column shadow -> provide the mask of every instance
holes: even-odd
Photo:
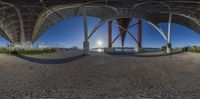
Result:
[[[59,59],[43,59],[30,57],[22,55],[14,55],[17,57],[31,62],[43,64],[57,64],[68,63],[79,60],[87,56],[88,55],[80,54],[82,55],[78,55],[70,57]]]
[[[134,57],[141,57],[145,58],[156,57],[171,56],[183,53],[185,52],[181,51],[179,52],[173,52],[170,54],[163,53],[157,54],[149,54],[147,55],[143,54],[143,55],[139,53],[130,54],[128,53],[119,53],[115,54],[109,53],[109,55],[114,56],[123,56],[127,57],[125,56]],[[145,52],[143,53],[147,53],[149,52]]]
[[[132,56],[136,57],[145,57],[143,58],[148,57],[160,57],[167,56],[171,56],[183,53],[185,52],[180,51],[182,52],[173,52],[170,54],[164,53],[153,55],[155,54],[142,55],[140,55],[136,54]]]

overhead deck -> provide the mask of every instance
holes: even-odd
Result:
[[[84,7],[87,13],[87,16],[91,16],[100,18],[102,23],[101,24],[105,23],[111,20],[119,18],[132,18],[132,17],[140,19],[142,18],[156,25],[162,22],[168,22],[168,18],[170,13],[174,14],[173,15],[172,22],[175,23],[180,24],[189,28],[193,30],[198,33],[200,33],[200,1],[198,0],[1,0],[0,3],[0,27],[1,35],[9,41],[13,43],[27,41],[35,42],[39,37],[53,25],[62,20],[70,18],[76,16],[83,16],[82,9]]]

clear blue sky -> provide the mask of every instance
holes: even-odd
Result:
[[[82,17],[74,17],[60,22],[51,27],[51,28],[40,37],[36,43],[47,43],[53,45],[51,46],[55,46],[68,47],[77,46],[82,49],[82,43],[84,39],[83,30],[83,22]],[[175,47],[180,47],[190,45],[199,45],[200,43],[200,35],[191,30],[186,27],[180,25],[174,24],[172,24],[172,46]],[[159,48],[163,45],[167,43],[159,33],[151,26],[144,20],[143,21],[143,46],[146,47],[155,47]],[[97,41],[101,41],[103,42],[103,46],[107,47],[107,28],[107,24],[105,24],[95,32],[95,33],[89,41],[90,41],[90,47],[92,48],[97,47]],[[88,17],[88,24],[89,32],[91,32],[94,27],[99,21],[99,19],[97,18],[92,17]],[[125,46],[131,47],[135,47],[137,45],[129,35],[127,35],[125,43]],[[115,38],[119,32],[117,26],[113,24],[113,38]],[[132,32],[137,38],[137,26],[128,31]],[[164,24],[160,24],[160,25],[166,33],[167,31],[167,24],[162,23]],[[4,45],[8,43],[6,40],[1,37],[0,40],[1,41],[1,45]],[[119,46],[121,45],[120,40],[119,38],[114,44],[114,46]],[[134,23],[132,20],[132,24]]]

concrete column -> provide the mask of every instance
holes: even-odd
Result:
[[[86,54],[89,54],[89,41],[85,41],[83,42],[83,46],[84,52],[82,53]]]
[[[88,30],[87,17],[87,12],[85,8],[86,7],[82,7],[83,18],[84,28],[84,37],[83,48],[84,52],[83,50],[84,54],[89,54],[89,47],[88,34]]]
[[[167,49],[166,53],[170,54],[171,52],[171,43],[168,43],[167,45]]]
[[[171,25],[172,17],[172,13],[170,13],[169,16],[168,29],[168,38],[167,51],[166,53],[170,54],[171,52]]]

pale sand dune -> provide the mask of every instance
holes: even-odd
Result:
[[[200,54],[188,53],[183,53],[170,56],[146,57],[119,55],[114,55],[102,54],[94,53],[88,56],[79,56],[79,51],[74,51],[72,52],[60,52],[55,54],[45,55],[38,55],[25,57],[13,56],[6,55],[0,54],[0,97],[9,97],[16,98],[25,97],[28,99],[28,97],[40,98],[51,97],[56,97],[79,99],[136,99],[134,98],[141,99],[149,98],[152,99],[189,99],[196,98],[200,97]],[[47,64],[50,60],[52,64]],[[65,58],[67,57],[71,57],[73,59]],[[73,56],[77,56],[74,59]]]

